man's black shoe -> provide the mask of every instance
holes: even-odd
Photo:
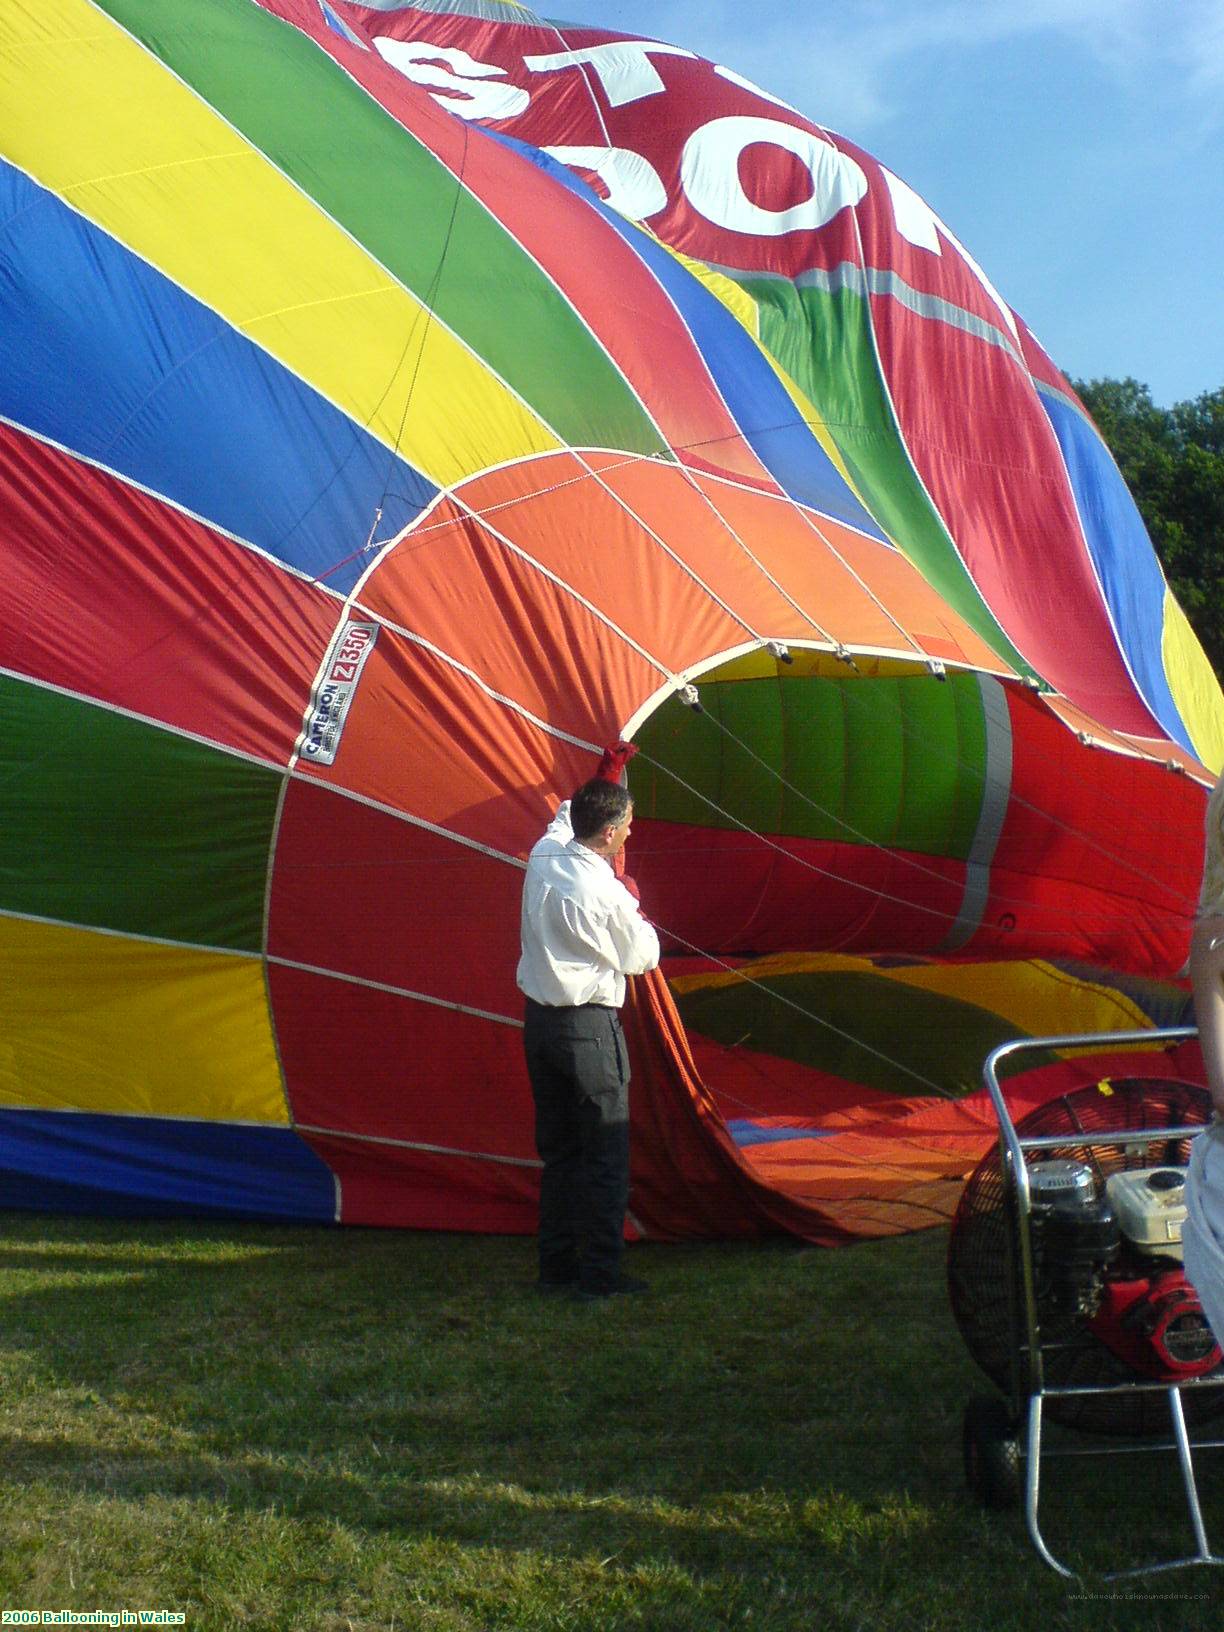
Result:
[[[614,1282],[601,1286],[587,1286],[580,1283],[574,1287],[571,1295],[575,1301],[583,1303],[598,1303],[615,1296],[648,1294],[650,1289],[648,1283],[622,1274]]]

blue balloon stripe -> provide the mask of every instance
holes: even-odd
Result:
[[[336,1207],[333,1173],[290,1128],[100,1114],[8,1109],[0,1111],[0,1207],[134,1217],[199,1215],[292,1222],[334,1223]]]
[[[714,294],[663,246],[604,204],[590,188],[563,165],[540,150],[501,133],[481,132],[520,153],[580,197],[616,231],[664,288],[688,328],[706,366],[743,436],[784,491],[792,498],[881,541],[889,540],[852,490],[816,436],[798,416],[796,406],[752,336]],[[717,448],[710,449],[710,458],[717,459]]]
[[[1172,740],[1195,752],[1170,688],[1163,662],[1165,583],[1140,514],[1114,462],[1091,425],[1075,407],[1060,396],[1039,389],[1040,397],[1060,447],[1088,546],[1122,648],[1142,696]]]
[[[0,163],[0,412],[25,428],[119,473],[344,594],[369,563],[362,550],[381,502],[381,537],[403,528],[436,495],[436,486],[225,321],[14,167]]]
[[[823,1130],[812,1127],[802,1128],[764,1125],[751,1119],[743,1118],[728,1121],[726,1126],[738,1148],[747,1148],[758,1145],[821,1139],[831,1137],[836,1130]]]

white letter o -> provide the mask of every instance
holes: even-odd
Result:
[[[787,232],[821,228],[846,206],[857,204],[867,193],[867,181],[858,163],[828,142],[809,132],[776,120],[754,116],[720,116],[694,131],[686,141],[681,160],[681,185],[692,207],[712,223],[731,231],[759,236],[781,236]],[[746,196],[739,177],[739,157],[746,147],[759,143],[774,145],[796,156],[807,168],[814,188],[810,199],[780,211],[764,209]]]

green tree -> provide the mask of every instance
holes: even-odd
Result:
[[[1167,577],[1218,675],[1224,675],[1224,388],[1164,409],[1154,404],[1147,386],[1130,378],[1072,382],[1109,447],[1138,506]]]

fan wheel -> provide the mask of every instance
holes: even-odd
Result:
[[[1210,1094],[1201,1086],[1167,1078],[1134,1078],[1088,1083],[1039,1107],[1015,1125],[1020,1137],[1066,1134],[1066,1143],[1030,1155],[1030,1161],[1071,1160],[1091,1167],[1100,1188],[1114,1172],[1153,1165],[1187,1166],[1191,1140],[1167,1137],[1170,1127],[1206,1125],[1212,1114]],[[1024,1335],[1018,1272],[1012,1272],[1018,1237],[1016,1187],[1005,1181],[997,1146],[979,1164],[967,1182],[951,1226],[948,1255],[948,1284],[953,1313],[970,1352],[986,1375],[1006,1393],[1012,1386],[1014,1366],[1024,1370],[1024,1355],[1016,1351]],[[1040,1336],[1045,1386],[1108,1386],[1136,1381],[1136,1374],[1091,1331],[1081,1316],[1040,1308]],[[1086,1432],[1137,1437],[1169,1431],[1168,1404],[1162,1392],[1113,1393],[1047,1400],[1047,1416]],[[1200,1424],[1224,1411],[1224,1390],[1186,1390],[1181,1397],[1188,1426]],[[1150,1141],[1126,1147],[1095,1142],[1092,1135],[1151,1131]]]
[[[1018,1504],[1021,1494],[1021,1454],[1015,1423],[1004,1401],[996,1396],[979,1396],[970,1399],[966,1405],[963,1422],[963,1450],[966,1481],[972,1494],[981,1505],[996,1510],[1012,1508]]]

